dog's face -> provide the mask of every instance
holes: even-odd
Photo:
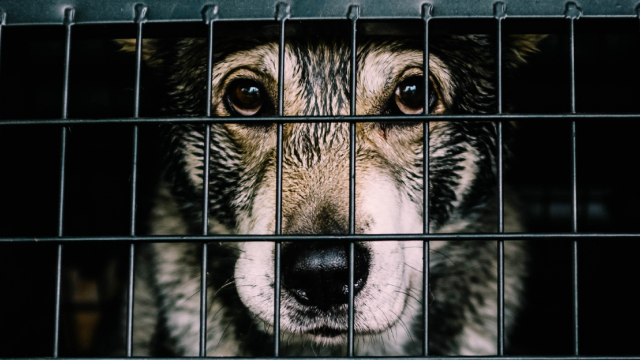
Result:
[[[356,156],[355,229],[357,234],[422,233],[423,224],[423,122],[397,121],[356,123],[355,139]],[[283,234],[348,234],[349,221],[349,184],[350,124],[342,122],[309,122],[283,125],[282,224]],[[276,124],[212,124],[210,200],[212,230],[242,234],[274,234],[276,210]],[[478,229],[477,219],[485,214],[495,186],[495,123],[430,122],[430,222],[432,231],[460,231]],[[348,243],[324,243],[295,242],[282,244],[281,330],[292,339],[334,345],[346,343],[348,287]],[[355,335],[379,336],[389,330],[408,338],[421,300],[422,242],[357,242],[355,249]],[[358,52],[356,107],[358,115],[410,115],[425,114],[423,56],[420,42],[406,39],[360,40]],[[304,39],[289,40],[285,47],[284,116],[311,116],[350,115],[350,46],[341,39]],[[431,40],[428,113],[485,113],[494,111],[494,60],[487,36],[449,36]],[[213,75],[212,112],[217,116],[267,116],[277,114],[278,43],[249,40],[239,40],[218,43]],[[234,280],[241,301],[266,332],[274,321],[274,244],[270,242],[247,242],[237,246]],[[168,173],[174,192],[187,217],[198,223],[202,185],[203,126],[175,126],[165,131],[171,155]],[[202,40],[183,40],[172,46],[179,54],[169,61],[171,93],[168,112],[181,115],[202,114],[207,45]],[[530,42],[524,42],[512,52],[516,57],[533,48]]]
[[[423,128],[420,122],[372,122],[356,124],[356,234],[419,233],[422,228],[422,150]],[[304,123],[284,125],[283,162],[283,234],[346,234],[349,230],[349,123]],[[281,326],[283,331],[298,334],[322,343],[344,343],[347,331],[348,244],[284,243],[283,248],[283,289],[281,300]],[[356,267],[355,330],[357,334],[379,334],[400,322],[408,306],[407,296],[420,297],[421,244],[399,242],[366,242],[356,246]],[[285,50],[284,115],[328,116],[349,114],[349,70],[350,49],[347,43],[336,41],[330,43],[305,41],[289,43]],[[388,41],[361,45],[356,106],[358,115],[399,115],[424,113],[424,85],[421,50],[401,43]],[[228,124],[226,130],[240,157],[241,167],[247,170],[238,183],[247,185],[236,200],[239,208],[237,232],[247,234],[272,234],[275,228],[276,179],[275,175],[276,125],[248,125]],[[215,68],[215,109],[218,116],[273,114],[277,106],[278,51],[276,43],[267,43],[245,52],[236,53]],[[267,323],[273,322],[273,304],[274,244],[257,242],[243,244],[235,269],[235,281],[241,298],[250,311]],[[431,113],[445,113],[450,81],[442,60],[434,56],[432,62]],[[451,189],[461,195],[474,179],[466,178]],[[478,157],[473,152],[458,157],[460,162]],[[433,122],[430,130],[439,134],[444,128]],[[473,176],[473,169],[466,168],[469,173],[461,176]]]

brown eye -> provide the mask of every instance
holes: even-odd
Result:
[[[419,77],[411,77],[401,82],[395,90],[395,101],[398,108],[401,112],[408,115],[417,114],[422,114],[424,111],[424,81],[423,77]],[[429,108],[431,109],[435,102],[435,92],[430,83],[429,100]]]
[[[239,80],[233,82],[229,87],[227,93],[228,102],[232,110],[243,116],[251,116],[257,114],[263,106],[263,92],[259,83],[252,80]]]

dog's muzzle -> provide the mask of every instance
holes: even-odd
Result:
[[[283,247],[282,255],[283,277],[283,286],[301,305],[314,306],[320,309],[325,310],[348,303],[349,295],[349,245],[342,243],[304,243],[290,243]],[[365,287],[369,272],[370,258],[368,250],[356,243],[354,257],[354,297]]]

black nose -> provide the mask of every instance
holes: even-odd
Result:
[[[302,304],[327,309],[333,306],[348,303],[349,293],[348,287],[349,281],[349,245],[342,243],[293,243],[283,247],[281,262],[283,269],[283,286]],[[354,257],[354,296],[358,294],[366,284],[370,262],[370,256],[368,251],[356,243]]]

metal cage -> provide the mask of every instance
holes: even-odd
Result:
[[[190,1],[177,4],[169,0],[147,0],[144,4],[126,0],[93,1],[77,0],[69,2],[49,0],[0,0],[0,51],[3,28],[28,25],[60,25],[66,30],[65,41],[64,79],[61,117],[41,120],[1,120],[0,126],[46,126],[59,129],[60,142],[59,191],[57,236],[41,238],[13,237],[0,238],[0,242],[47,242],[57,244],[57,261],[54,344],[50,357],[58,359],[59,337],[61,272],[65,244],[76,242],[107,241],[129,244],[127,335],[126,357],[132,356],[132,337],[135,252],[137,243],[181,241],[200,242],[203,248],[201,289],[207,285],[207,242],[271,241],[276,243],[274,326],[274,356],[279,357],[280,341],[280,250],[282,241],[342,241],[350,243],[349,264],[349,306],[348,357],[354,357],[354,245],[355,241],[415,240],[424,241],[423,292],[429,288],[429,242],[436,240],[494,240],[498,242],[498,355],[486,359],[525,359],[534,357],[504,357],[504,240],[532,240],[539,241],[562,238],[572,240],[573,298],[573,356],[536,357],[536,359],[636,359],[640,357],[605,356],[591,357],[580,356],[578,338],[578,242],[585,239],[614,238],[639,238],[640,233],[578,233],[578,207],[576,167],[576,123],[585,119],[640,119],[640,114],[580,114],[576,108],[574,24],[578,18],[618,18],[639,19],[640,5],[631,0],[604,2],[596,0],[565,1],[553,0],[452,1],[436,0],[425,1],[405,0],[382,2],[373,0],[316,2],[307,0],[287,0],[282,2],[250,0]],[[398,19],[413,19],[423,21],[424,62],[428,68],[430,21],[436,19],[483,19],[493,21],[497,27],[497,112],[492,115],[444,115],[436,117],[438,121],[483,120],[496,122],[498,130],[498,232],[490,234],[429,234],[429,191],[424,192],[424,219],[423,234],[355,235],[355,127],[357,122],[387,120],[386,116],[356,116],[356,71],[351,72],[351,117],[283,117],[283,95],[285,26],[289,20],[341,20],[351,25],[351,68],[356,69],[356,26],[360,20]],[[215,235],[208,232],[209,163],[205,160],[202,234],[198,236],[141,236],[136,234],[137,181],[138,171],[138,124],[184,122],[206,124],[205,159],[209,158],[211,123],[250,122],[277,122],[277,160],[276,231],[274,236],[242,235]],[[204,22],[208,28],[208,77],[212,77],[214,32],[216,23],[240,21],[271,21],[280,25],[278,97],[278,116],[257,118],[211,117],[211,81],[208,82],[206,116],[192,118],[140,117],[140,81],[143,33],[147,23],[177,22]],[[502,124],[505,120],[560,119],[571,120],[572,168],[572,231],[568,233],[504,233]],[[350,122],[350,188],[349,235],[282,235],[282,147],[284,123],[305,121]],[[79,237],[66,236],[63,228],[68,125],[113,124],[134,124],[132,137],[130,207],[130,234],[125,236]],[[506,17],[538,20],[555,19],[566,22],[569,28],[571,102],[570,113],[538,115],[504,114],[502,97],[502,24]],[[71,35],[76,24],[135,24],[137,31],[134,113],[131,118],[87,119],[67,118],[71,41]],[[423,121],[424,130],[424,188],[429,188],[429,121],[434,119],[428,115],[399,117],[403,119]],[[200,356],[206,356],[206,291],[201,291],[200,338]],[[423,300],[425,329],[423,343],[423,357],[440,358],[428,355],[428,302]],[[425,94],[425,104],[429,98],[428,89]]]

